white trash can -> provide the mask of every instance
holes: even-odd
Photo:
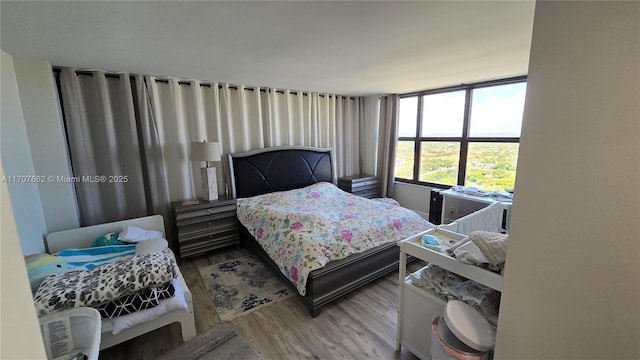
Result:
[[[431,360],[488,360],[489,352],[493,347],[495,343],[495,332],[492,326],[488,322],[477,310],[463,302],[462,301],[449,301],[445,307],[444,315],[436,317],[432,322],[431,351]]]

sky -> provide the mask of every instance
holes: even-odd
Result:
[[[518,83],[505,85],[474,89],[472,93],[472,103],[469,136],[474,137],[519,137],[521,128],[526,90],[526,83]],[[451,92],[424,96],[423,122],[422,136],[435,137],[460,137],[462,133],[465,91]],[[400,98],[399,136],[415,136],[418,97]]]

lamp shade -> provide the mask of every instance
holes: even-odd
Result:
[[[202,142],[192,142],[190,145],[190,154],[189,158],[193,161],[221,161],[220,147],[218,142],[208,142],[204,141]]]

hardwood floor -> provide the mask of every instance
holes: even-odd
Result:
[[[266,359],[393,359],[412,360],[417,358],[403,348],[398,354],[395,350],[396,325],[398,294],[397,278],[398,273],[394,272],[324,307],[318,317],[311,318],[299,297],[289,298],[235,319],[231,322],[239,336],[249,344]],[[207,291],[198,271],[199,267],[237,258],[250,254],[244,249],[232,247],[186,260],[179,266],[193,295],[197,335],[201,334],[220,322]],[[100,359],[106,360],[113,359],[153,359],[182,343],[179,324],[173,324],[100,352]]]

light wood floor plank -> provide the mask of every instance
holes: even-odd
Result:
[[[231,322],[238,334],[267,360],[274,359],[382,359],[413,360],[418,359],[405,349],[397,354],[395,344],[398,292],[398,273],[394,272],[350,294],[323,308],[317,318],[310,317],[302,301],[296,296],[284,300],[235,319]],[[205,266],[245,256],[250,254],[246,249],[231,247],[182,261],[180,267],[186,282],[193,294],[197,334],[203,333],[220,322],[198,269]],[[101,352],[100,360],[144,360],[153,359],[182,343],[179,325],[173,324]]]

